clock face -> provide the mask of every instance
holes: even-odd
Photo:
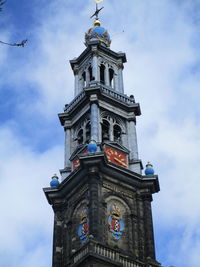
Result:
[[[78,158],[75,158],[73,161],[73,169],[75,169],[79,167],[80,166],[80,162]]]
[[[108,161],[120,166],[123,167],[127,168],[127,155],[124,153],[120,151],[110,147],[106,146],[105,149],[106,154]]]
[[[78,157],[74,157],[76,158],[73,160],[73,169],[75,169],[79,167],[80,165],[80,159],[79,161]],[[88,150],[87,152],[87,149],[85,149],[80,153],[78,154],[87,154]]]

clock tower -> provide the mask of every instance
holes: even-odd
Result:
[[[138,151],[136,131],[136,117],[141,115],[140,106],[135,100],[133,95],[128,96],[124,93],[123,70],[126,59],[125,53],[112,51],[110,47],[111,41],[109,34],[98,18],[99,8],[95,11],[96,18],[92,27],[85,33],[85,41],[86,49],[76,58],[70,61],[74,76],[74,98],[71,103],[65,105],[64,112],[58,115],[65,132],[65,167],[60,171],[62,179],[60,185],[57,176],[53,176],[50,188],[44,188],[45,195],[54,212],[53,261],[53,267],[93,266],[97,267],[114,266],[137,267],[151,267],[162,266],[156,261],[151,207],[152,195],[159,191],[159,184],[157,175],[155,175],[151,164],[147,164],[145,175],[142,174],[142,163],[138,156]]]

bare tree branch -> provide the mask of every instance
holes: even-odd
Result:
[[[28,40],[26,39],[24,40],[19,43],[10,43],[4,42],[0,40],[0,44],[2,44],[12,46],[19,46],[24,47]],[[0,13],[2,11],[2,7],[5,3],[7,1],[1,0],[0,1]]]
[[[0,11],[2,11],[2,6],[4,5],[5,1],[4,0],[0,0]]]
[[[27,39],[25,40],[21,41],[23,42],[17,43],[8,43],[1,41],[0,42],[2,44],[13,46],[19,46],[24,47],[28,40]]]

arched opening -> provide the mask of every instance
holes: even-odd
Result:
[[[102,63],[100,66],[100,82],[103,84],[105,84],[105,67]]]
[[[86,125],[86,143],[89,143],[91,136],[91,128],[90,121],[88,121]]]
[[[122,135],[122,131],[120,126],[116,124],[114,126],[114,141],[117,142],[121,143],[122,142],[121,138],[122,139],[121,137]]]
[[[93,80],[92,71],[92,67],[90,65],[88,69],[89,75],[89,80],[92,81]]]
[[[102,122],[102,141],[105,141],[110,139],[110,125],[108,121],[104,119]]]
[[[86,72],[84,71],[82,75],[83,85],[84,88],[86,85]]]
[[[83,129],[80,129],[78,133],[77,138],[78,144],[82,144],[83,142]]]
[[[114,86],[114,71],[111,67],[109,70],[109,82],[111,87],[113,88]]]

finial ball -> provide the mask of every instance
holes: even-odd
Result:
[[[149,161],[146,166],[145,173],[145,175],[154,175],[154,171],[153,166]]]
[[[93,27],[101,26],[101,24],[100,20],[97,19],[95,20],[93,25],[95,26]]]
[[[53,188],[58,187],[59,183],[60,184],[58,176],[55,174],[52,176],[52,179],[50,183],[50,186]]]
[[[97,144],[95,140],[90,140],[90,142],[87,147],[87,150],[91,153],[95,153],[96,152],[98,148]]]

